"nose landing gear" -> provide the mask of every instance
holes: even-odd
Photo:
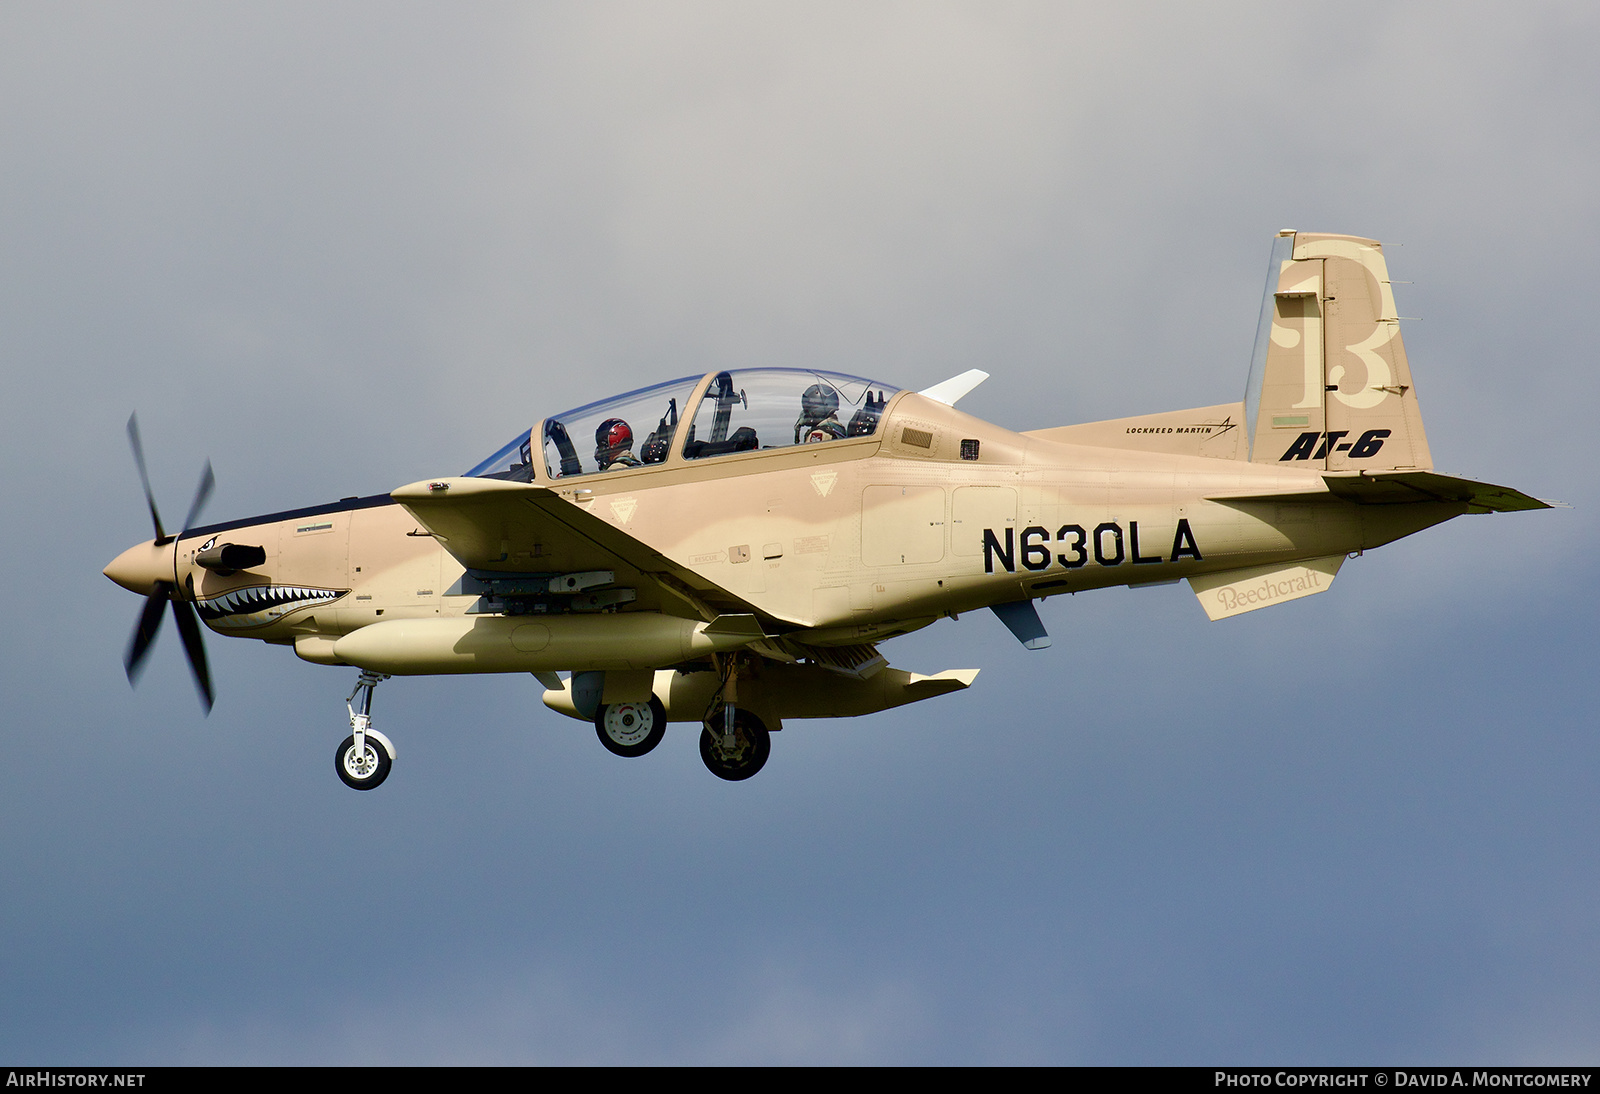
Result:
[[[358,748],[354,735],[346,738],[340,745],[335,759],[336,769],[342,781],[348,786],[357,790],[370,790],[375,788],[387,778],[392,765],[392,757],[375,736],[369,731],[365,742]]]
[[[371,727],[370,710],[374,686],[389,677],[385,674],[363,671],[355,688],[347,699],[352,734],[341,743],[336,752],[335,767],[340,779],[348,786],[357,790],[371,790],[382,784],[390,772],[395,752],[390,741]]]

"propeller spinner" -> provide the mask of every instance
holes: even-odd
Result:
[[[185,597],[176,582],[176,543],[195,521],[214,487],[214,476],[209,460],[205,465],[194,498],[178,537],[165,534],[150,484],[135,413],[128,421],[128,434],[151,516],[155,538],[121,553],[103,572],[112,580],[131,591],[145,594],[147,599],[131,637],[125,657],[125,667],[130,684],[135,683],[161,625],[164,607],[169,601],[205,712],[209,714],[214,700],[198,616],[193,605],[192,582]]]

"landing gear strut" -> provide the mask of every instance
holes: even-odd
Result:
[[[730,781],[740,781],[750,778],[760,771],[770,755],[770,732],[753,713],[729,704],[705,724],[700,740],[700,753],[706,766],[715,776]]]
[[[363,671],[355,688],[347,699],[352,734],[341,743],[336,753],[335,764],[338,775],[347,786],[357,790],[371,790],[380,785],[390,772],[394,755],[393,747],[386,737],[371,728],[370,710],[373,690],[377,684],[389,677],[385,674]]]
[[[714,775],[728,781],[740,781],[750,778],[760,771],[770,755],[770,732],[757,716],[738,704],[739,679],[741,675],[741,657],[737,654],[713,657],[722,680],[704,716],[704,726],[700,739],[700,750],[703,762]]]

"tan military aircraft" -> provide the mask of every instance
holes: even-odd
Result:
[[[148,598],[125,660],[132,681],[170,602],[207,710],[212,692],[196,616],[217,632],[286,646],[313,663],[360,669],[335,767],[348,786],[370,790],[386,779],[396,749],[370,722],[373,687],[393,674],[532,672],[552,710],[593,723],[603,746],[624,757],[648,754],[672,721],[701,722],[700,753],[714,775],[736,781],[760,771],[784,719],[862,715],[970,687],[977,670],[917,674],[888,667],[876,644],[960,613],[989,607],[1029,650],[1050,645],[1032,600],[1102,587],[1188,582],[1209,618],[1216,620],[1325,591],[1347,558],[1465,513],[1548,508],[1520,491],[1434,473],[1381,246],[1368,238],[1282,231],[1275,240],[1245,396],[1240,402],[1019,433],[962,414],[954,404],[987,375],[974,370],[919,392],[835,372],[756,367],[685,377],[567,411],[524,431],[463,475],[414,483],[385,494],[194,528],[212,483],[209,465],[181,533],[165,534],[153,501],[135,423],[128,426],[157,535],[113,560],[105,575]]]

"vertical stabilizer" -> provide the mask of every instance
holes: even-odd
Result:
[[[1298,233],[1285,229],[1274,242],[1246,397],[1251,462],[1310,465],[1332,472],[1426,470],[1432,463],[1404,348],[1386,264],[1378,241],[1351,236]]]

